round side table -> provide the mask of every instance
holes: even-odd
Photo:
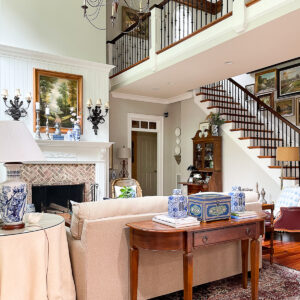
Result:
[[[72,274],[65,228],[64,219],[60,216],[53,214],[43,214],[37,226],[25,224],[24,229],[8,230],[4,230],[0,229],[0,299],[37,300],[49,300],[53,299],[72,300],[76,299],[75,287]]]

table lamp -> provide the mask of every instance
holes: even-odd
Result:
[[[281,190],[283,187],[283,166],[284,162],[300,161],[300,148],[298,147],[277,147],[276,154],[276,160],[282,162],[281,167]]]
[[[27,197],[27,184],[20,179],[21,166],[23,162],[44,161],[44,157],[39,147],[33,138],[31,134],[23,122],[17,121],[0,121],[0,139],[1,143],[0,152],[0,163],[4,163],[7,170],[7,181],[0,183],[0,216],[2,219],[4,224],[1,228],[5,230],[16,229],[24,228],[23,218],[26,207]]]
[[[131,152],[132,151],[128,148],[124,148],[126,147],[124,145],[123,147],[118,149],[117,155],[119,159],[122,159],[121,164],[122,168],[119,174],[120,177],[125,178],[129,176],[129,174],[126,168],[127,163],[127,159],[130,158]]]

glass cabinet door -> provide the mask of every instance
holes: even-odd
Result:
[[[214,167],[214,144],[212,143],[205,143],[204,156],[204,168],[207,169],[213,169]]]
[[[203,145],[200,143],[196,144],[195,145],[195,167],[198,169],[202,169],[203,163]]]

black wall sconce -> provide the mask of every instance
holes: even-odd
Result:
[[[15,121],[18,121],[21,117],[25,117],[27,115],[27,111],[30,105],[32,98],[30,93],[27,94],[25,98],[28,104],[27,108],[26,109],[22,107],[24,102],[19,100],[21,96],[20,89],[16,89],[15,93],[14,100],[9,100],[10,107],[7,103],[8,97],[8,93],[7,89],[3,89],[5,90],[2,90],[2,97],[7,108],[5,111],[5,113],[12,117]]]
[[[87,107],[89,112],[89,117],[86,119],[89,121],[93,124],[93,129],[96,136],[99,128],[98,125],[101,124],[105,123],[105,118],[107,115],[109,110],[109,106],[108,101],[104,106],[104,111],[102,111],[102,104],[101,99],[98,99],[93,109],[93,104],[91,99],[89,99],[87,103]]]

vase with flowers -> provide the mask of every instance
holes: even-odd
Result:
[[[211,113],[207,116],[206,120],[210,123],[211,127],[211,130],[212,136],[219,136],[220,132],[220,126],[224,124],[225,122],[225,120],[220,117],[220,113]]]

